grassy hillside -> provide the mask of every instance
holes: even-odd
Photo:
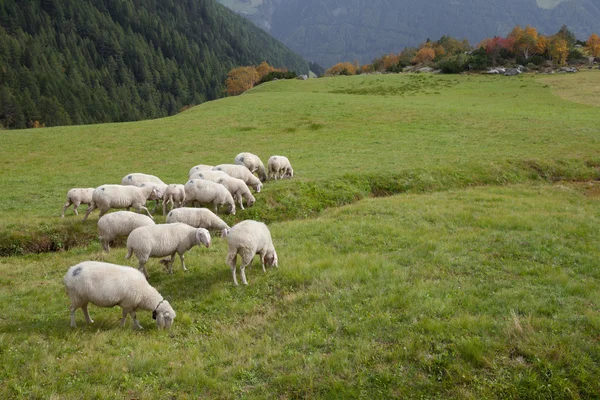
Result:
[[[598,85],[600,73],[594,71],[543,81],[535,76],[506,77],[401,75],[365,76],[267,83],[239,97],[210,102],[170,118],[143,122],[0,132],[0,245],[5,253],[55,249],[82,244],[67,251],[0,258],[0,301],[6,306],[0,320],[0,397],[255,398],[379,398],[402,397],[445,398],[592,398],[600,392],[598,339],[600,288],[597,270],[599,226],[600,162],[595,97],[589,93],[569,101],[578,84]],[[120,310],[89,307],[95,324],[87,327],[78,311],[78,329],[68,327],[68,303],[61,280],[69,266],[91,259],[130,265],[122,246],[105,255],[95,239],[97,212],[84,224],[70,212],[63,221],[59,216],[67,189],[118,182],[128,172],[151,172],[170,182],[185,182],[189,168],[198,163],[229,163],[239,151],[253,151],[265,160],[272,154],[288,155],[295,168],[294,180],[267,182],[254,207],[227,218],[230,223],[251,217],[269,222],[281,266],[264,274],[256,264],[247,271],[250,286],[235,288],[224,262],[227,249],[224,239],[215,238],[211,249],[194,248],[185,258],[190,273],[182,273],[178,260],[171,276],[153,259],[147,264],[151,283],[170,298],[178,316],[171,332],[157,332],[147,311],[138,314],[145,331],[118,328]]]

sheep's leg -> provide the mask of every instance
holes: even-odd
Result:
[[[103,215],[105,215],[108,210],[108,209],[104,210],[101,210],[99,216],[100,219]]]
[[[129,313],[131,316],[133,320],[133,325],[134,329],[141,330],[143,330],[143,328],[139,323],[136,317],[136,313],[135,310],[131,310]]]
[[[189,270],[185,267],[184,258],[185,258],[184,253],[179,253],[179,255],[182,265],[182,267],[184,271],[188,271]],[[174,259],[174,255],[173,253],[173,257]],[[173,262],[174,261],[172,261],[171,266]]]
[[[261,262],[263,273],[266,273],[265,260],[264,262],[265,252],[260,252],[259,255]]]
[[[237,194],[236,192],[236,201],[237,199],[240,205],[241,210],[244,210],[243,203],[243,199],[242,195],[238,192]]]
[[[70,310],[70,326],[74,328],[76,327],[75,316],[76,311],[78,307],[73,307],[75,306],[71,305]]]
[[[240,273],[242,280],[242,284],[247,285],[248,284],[245,273],[245,267],[251,264],[252,261],[254,257],[253,253],[246,251],[242,251],[244,252],[241,252],[242,261],[240,267]]]
[[[173,274],[173,266],[176,252],[173,252],[171,255],[170,259],[169,259],[168,263],[169,269],[168,267],[169,274]],[[185,271],[185,267],[184,265],[184,269]]]
[[[94,322],[91,318],[89,314],[87,306],[88,306],[88,303],[85,304],[81,306],[83,307],[81,307],[86,320],[89,324],[92,324]]]
[[[146,278],[150,277],[148,275],[148,274],[145,269],[145,262],[146,264],[147,260],[139,260],[138,269],[139,270],[143,273]]]
[[[74,207],[74,211],[75,215],[79,216],[78,212],[78,208],[81,203],[80,201],[77,201],[73,203]]]
[[[238,284],[236,276],[236,263],[237,253],[229,253],[227,257],[227,263],[230,267],[232,274],[235,287],[239,285]]]
[[[71,202],[69,198],[68,201],[64,204],[61,217],[64,218],[66,209],[70,206]]]
[[[85,221],[91,213],[96,207],[95,203],[93,202],[92,202],[86,211],[85,215],[84,216],[83,221]]]
[[[104,251],[108,252],[110,251],[109,246],[109,241],[101,238],[100,240],[103,247]]]
[[[125,326],[126,318],[129,312],[127,310],[123,309],[122,312],[121,326],[122,327],[124,327]]]

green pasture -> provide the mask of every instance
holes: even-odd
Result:
[[[600,184],[600,130],[597,95],[588,87],[600,84],[600,70],[571,75],[506,77],[500,76],[378,75],[270,82],[237,97],[206,103],[169,118],[141,122],[0,132],[0,255],[0,282],[0,398],[369,398],[596,398],[600,392],[600,284]],[[250,217],[269,223],[281,265],[263,274],[258,264],[247,269],[248,287],[234,287],[226,262],[227,242],[216,236],[210,249],[193,248],[185,257],[190,272],[184,274],[177,259],[171,276],[153,258],[147,263],[151,284],[170,300],[178,315],[171,331],[157,331],[149,312],[137,313],[144,331],[119,327],[120,309],[89,308],[95,323],[87,326],[80,311],[75,330],[69,327],[68,300],[61,281],[69,266],[88,259],[134,266],[138,261],[124,259],[125,249],[118,245],[107,255],[96,240],[97,211],[85,223],[69,209],[63,220],[60,214],[67,189],[117,183],[129,172],[152,173],[168,183],[184,183],[192,165],[228,163],[241,151],[252,151],[266,161],[271,154],[287,155],[294,167],[295,179],[266,182],[254,207],[224,218],[231,224]]]

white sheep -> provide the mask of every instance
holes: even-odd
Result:
[[[203,179],[208,180],[213,182],[217,182],[218,179],[225,177],[229,177],[229,175],[222,171],[210,170],[212,171],[202,171],[192,174],[192,176],[188,179]]]
[[[105,251],[110,252],[110,242],[117,238],[119,236],[127,236],[135,229],[141,226],[155,225],[155,222],[149,216],[128,211],[117,211],[119,212],[110,213],[103,216],[98,220],[99,239]]]
[[[170,202],[173,209],[179,207],[183,207],[186,201],[185,190],[184,185],[180,184],[171,184],[167,186],[163,195],[163,215],[165,215],[168,204],[166,204]]]
[[[268,174],[270,179],[281,179],[285,177],[293,178],[293,170],[291,165],[287,157],[283,156],[271,156],[268,161]]]
[[[174,223],[179,222],[184,223],[196,228],[204,228],[208,230],[217,230],[221,231],[221,237],[225,237],[230,228],[228,224],[210,210],[206,208],[195,208],[183,207],[170,211],[166,218],[166,223]]]
[[[195,166],[190,169],[188,175],[188,179],[191,179],[192,175],[198,172],[204,171],[208,171],[212,170],[213,166],[209,165],[201,164]]]
[[[278,267],[278,258],[274,247],[269,229],[264,223],[251,220],[246,220],[237,224],[231,228],[227,236],[229,251],[225,262],[230,266],[233,277],[234,283],[237,287],[238,283],[236,277],[236,261],[238,253],[241,257],[240,272],[243,284],[247,285],[245,273],[245,267],[250,264],[256,254],[260,255],[263,272],[266,272],[265,265]]]
[[[201,204],[212,204],[216,214],[218,211],[218,207],[225,204],[229,206],[229,213],[235,215],[236,212],[234,199],[225,186],[214,182],[202,179],[191,179],[185,185],[186,205],[190,204],[194,205],[195,201]]]
[[[85,261],[69,268],[63,280],[69,297],[71,301],[70,312],[71,327],[76,327],[75,316],[76,309],[81,308],[88,323],[93,323],[87,308],[89,302],[100,307],[113,307],[118,304],[122,309],[122,315],[121,326],[124,326],[127,315],[131,315],[134,329],[143,329],[136,318],[136,310],[152,310],[154,318],[159,329],[164,328],[170,328],[176,315],[168,301],[164,299],[154,287],[150,286],[142,273],[134,268],[96,261]]]
[[[132,173],[125,176],[121,181],[121,185],[127,185],[136,186],[140,187],[146,185],[153,186],[159,189],[160,193],[160,196],[152,195],[149,198],[149,200],[154,200],[155,204],[152,212],[154,213],[167,188],[168,185],[164,183],[161,179],[153,175],[146,174],[142,173]]]
[[[152,186],[144,186],[140,187],[134,186],[112,185],[103,185],[93,190],[92,201],[83,219],[85,221],[91,212],[97,208],[100,209],[100,218],[111,208],[126,208],[128,211],[131,206],[139,211],[143,210],[152,218],[149,211],[145,206],[147,200],[152,196],[156,196],[160,197],[162,193],[156,188]]]
[[[62,213],[62,217],[64,218],[66,210],[72,203],[74,207],[74,211],[75,215],[79,215],[78,212],[78,206],[81,204],[87,204],[88,208],[92,201],[92,195],[95,188],[73,188],[68,191],[67,196],[67,200],[63,207]]]
[[[196,245],[204,244],[208,248],[211,243],[211,238],[207,229],[201,228],[195,228],[183,223],[172,223],[149,226],[143,226],[132,231],[127,240],[127,253],[125,257],[128,260],[134,253],[138,259],[139,264],[138,269],[148,276],[144,266],[150,257],[160,257],[171,256],[170,259],[160,260],[168,269],[171,274],[173,273],[173,264],[175,257],[175,253],[179,255],[182,265],[183,270],[187,271],[184,261],[184,253]]]
[[[213,170],[222,171],[226,173],[230,176],[243,180],[248,186],[253,188],[257,193],[262,189],[262,184],[258,178],[252,174],[248,168],[242,165],[230,164],[221,164],[214,167]]]
[[[247,206],[250,207],[255,203],[255,197],[251,193],[248,187],[244,181],[227,175],[227,176],[219,179],[215,182],[221,184],[227,188],[234,198],[235,201],[238,201],[241,209],[244,210],[243,203],[243,199],[246,199]]]
[[[246,166],[252,173],[257,173],[260,180],[263,182],[267,180],[267,176],[264,164],[257,155],[247,152],[242,152],[236,156],[234,160],[234,164]]]

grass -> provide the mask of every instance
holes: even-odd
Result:
[[[171,118],[132,123],[0,132],[0,249],[5,254],[38,253],[0,258],[0,301],[5,305],[0,322],[0,398],[594,398],[600,393],[598,331],[600,326],[598,257],[600,180],[596,107],[568,100],[577,87],[561,79],[598,84],[600,73],[592,71],[546,81],[530,75],[516,77],[395,75],[275,82],[260,86],[241,96],[207,103]],[[295,179],[266,183],[255,206],[226,219],[231,223],[251,217],[269,222],[281,266],[264,274],[256,264],[247,271],[250,286],[234,288],[225,262],[225,240],[215,237],[211,249],[195,248],[185,257],[191,272],[183,274],[176,260],[174,275],[167,275],[155,259],[147,263],[151,283],[164,295],[169,295],[177,316],[172,331],[158,332],[147,312],[139,312],[143,332],[119,328],[120,310],[89,308],[95,323],[88,327],[77,313],[78,329],[69,328],[68,303],[61,280],[68,267],[87,259],[134,265],[121,246],[105,255],[95,238],[97,213],[85,223],[70,215],[58,218],[67,189],[119,182],[130,171],[154,173],[169,182],[184,182],[191,165],[231,162],[240,151],[253,151],[266,160],[271,153],[288,155],[295,168]]]

